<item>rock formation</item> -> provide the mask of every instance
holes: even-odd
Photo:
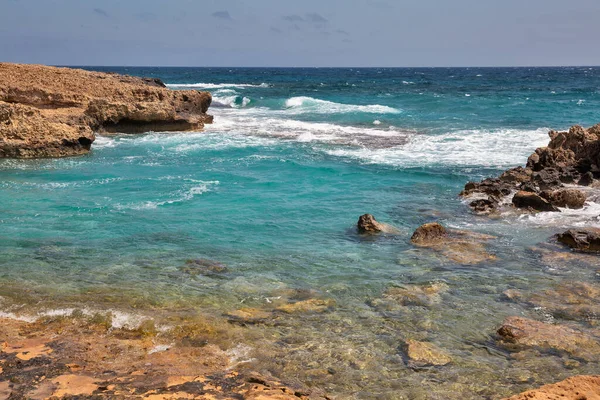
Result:
[[[557,235],[556,237],[559,242],[564,244],[575,250],[591,253],[600,253],[600,229],[588,228],[590,229],[570,229],[563,233]]]
[[[477,197],[469,204],[476,213],[492,213],[499,209],[504,199],[515,194],[511,202],[517,207],[537,211],[559,211],[556,207],[582,208],[586,199],[585,193],[577,189],[564,189],[564,184],[587,186],[593,186],[595,181],[600,175],[600,124],[587,129],[575,125],[567,132],[550,131],[549,135],[551,139],[547,147],[538,148],[528,159],[526,166],[509,169],[498,178],[487,178],[480,182],[468,182],[460,195],[466,198]]]
[[[358,232],[362,234],[367,234],[384,233],[395,234],[400,232],[397,229],[390,225],[383,223],[377,221],[373,215],[369,214],[365,214],[361,216],[360,215],[357,225]]]
[[[95,139],[94,132],[123,133],[139,133],[151,131],[186,131],[202,129],[204,123],[212,123],[212,117],[206,114],[212,98],[209,93],[190,90],[184,91],[171,91],[157,78],[141,78],[66,68],[0,63],[0,157],[22,158],[59,157],[86,154]]]

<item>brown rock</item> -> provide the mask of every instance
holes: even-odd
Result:
[[[92,131],[135,133],[151,131],[184,131],[201,129],[204,123],[211,123],[212,117],[205,114],[211,102],[211,96],[208,92],[186,91],[172,91],[161,86],[159,80],[138,78],[76,69],[4,63],[0,63],[0,157],[32,158],[39,157],[59,157],[84,154],[89,151],[95,137]]]
[[[552,192],[542,192],[541,196],[545,198],[548,201],[554,206],[563,208],[578,209],[583,208],[586,200],[586,195],[582,191],[575,189],[562,189]]]
[[[512,200],[513,205],[518,208],[529,209],[539,211],[558,211],[558,209],[551,204],[545,199],[538,195],[534,193],[524,191],[520,191],[515,194]]]
[[[533,173],[531,169],[527,168],[520,167],[517,167],[507,170],[498,178],[504,182],[521,183],[530,181]]]
[[[384,292],[383,297],[384,300],[390,300],[403,306],[421,306],[428,307],[441,302],[441,295],[449,290],[448,284],[441,282],[432,283],[423,285],[407,285],[403,287],[393,287],[389,288]]]
[[[271,313],[266,311],[254,308],[246,307],[227,313],[226,315],[232,322],[236,322],[244,324],[256,324],[265,321],[271,317]]]
[[[584,252],[595,253],[600,253],[600,229],[589,228],[587,229],[571,229],[556,236],[557,240],[573,249]]]
[[[550,351],[563,351],[577,358],[583,359],[587,361],[600,361],[600,344],[596,338],[568,327],[560,325],[554,325],[520,317],[508,317],[497,332],[500,337],[501,344],[518,346],[528,348],[537,348]]]
[[[592,400],[600,400],[600,376],[575,376],[554,384],[546,385],[538,389],[528,391],[502,400]]]
[[[324,312],[329,310],[335,306],[335,301],[330,299],[322,300],[324,299],[310,299],[287,304],[277,307],[276,310],[286,313],[317,313]]]
[[[407,340],[405,344],[406,350],[406,355],[409,360],[409,366],[414,366],[418,367],[427,366],[441,366],[449,364],[452,360],[449,354],[432,343],[413,340]]]
[[[394,234],[399,232],[398,230],[390,225],[383,223],[378,222],[373,215],[369,214],[365,214],[360,216],[357,224],[357,228],[359,233],[367,234],[382,233],[389,233]]]
[[[210,275],[215,274],[224,273],[228,271],[228,269],[225,265],[218,262],[206,259],[191,259],[186,261],[186,265],[180,268],[181,271],[187,273],[191,275],[199,275],[197,274]]]
[[[419,227],[413,234],[411,238],[411,242],[421,245],[425,245],[438,242],[443,239],[447,236],[447,231],[441,224],[437,223],[428,223]]]

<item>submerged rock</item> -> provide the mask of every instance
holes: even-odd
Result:
[[[432,343],[413,340],[407,340],[405,343],[405,352],[408,359],[408,365],[411,367],[442,366],[449,364],[452,360],[449,354]]]
[[[371,305],[379,307],[390,301],[395,304],[403,306],[415,306],[430,307],[441,302],[441,294],[445,293],[449,290],[449,286],[445,283],[441,282],[435,282],[422,285],[407,285],[400,287],[390,287],[384,292],[381,299],[374,300],[370,302]]]
[[[488,252],[482,242],[487,241],[493,238],[492,236],[465,231],[455,230],[448,230],[438,223],[429,223],[423,225],[416,230],[411,237],[411,241],[415,246],[429,248],[438,252],[447,258],[454,262],[464,264],[477,264],[486,261],[494,260],[497,258]]]
[[[329,310],[335,306],[335,301],[331,299],[307,299],[309,300],[298,301],[298,302],[282,305],[276,308],[277,311],[279,311],[290,314],[295,313],[318,313],[325,312]]]
[[[538,389],[530,390],[503,400],[551,400],[555,399],[568,400],[595,400],[600,399],[600,376],[575,376],[560,382],[543,386]]]
[[[212,117],[206,114],[211,102],[211,93],[191,90],[183,91],[173,91],[165,88],[161,81],[151,78],[147,79],[67,68],[0,63],[0,157],[22,158],[59,157],[86,154],[95,140],[94,132],[104,132],[141,133],[151,131],[186,131],[202,129],[205,123],[212,123]]]
[[[196,275],[200,274],[204,275],[208,275],[224,273],[228,271],[228,268],[223,264],[215,261],[199,258],[201,259],[192,259],[186,260],[186,265],[180,268],[181,271],[187,273],[191,275]]]
[[[565,352],[574,357],[589,361],[600,361],[600,344],[596,338],[577,330],[564,326],[545,323],[521,317],[507,317],[504,322],[497,332],[500,338],[500,343],[508,347],[536,348],[541,350]]]
[[[556,237],[559,242],[566,245],[571,248],[578,251],[593,253],[600,253],[600,229],[590,228],[586,229],[570,229],[563,233],[557,235]]]
[[[366,234],[385,233],[394,234],[399,233],[398,229],[390,225],[376,221],[375,217],[370,214],[365,214],[360,216],[357,224],[357,228],[359,233]]]
[[[513,205],[518,208],[528,209],[547,212],[550,211],[560,211],[548,201],[539,195],[535,193],[523,191],[518,191],[514,196],[512,200]]]
[[[227,313],[226,315],[230,321],[239,323],[244,324],[257,324],[265,321],[271,318],[272,314],[269,312],[255,308],[246,307]]]

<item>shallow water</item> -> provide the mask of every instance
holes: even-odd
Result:
[[[4,160],[0,162],[0,313],[28,317],[51,310],[112,310],[119,326],[134,325],[146,317],[168,326],[197,315],[220,316],[244,306],[270,310],[290,300],[333,299],[336,305],[324,313],[288,314],[277,312],[266,323],[237,328],[234,341],[221,340],[220,345],[234,348],[242,341],[250,346],[248,369],[268,371],[287,380],[297,379],[346,398],[495,398],[570,375],[598,371],[595,363],[566,363],[563,355],[517,359],[494,344],[494,333],[506,315],[523,315],[548,321],[550,317],[543,309],[502,301],[502,292],[511,287],[533,293],[571,281],[597,282],[595,261],[553,259],[536,249],[564,226],[600,226],[600,209],[593,196],[584,210],[531,216],[508,213],[497,219],[473,216],[457,196],[466,181],[500,173],[501,169],[522,164],[536,147],[546,144],[548,128],[563,129],[576,122],[587,126],[600,121],[600,68],[516,69],[365,69],[361,70],[163,69],[111,68],[118,72],[163,78],[173,89],[202,88],[213,91],[215,123],[201,133],[100,136],[88,156],[56,160]],[[413,248],[408,241],[414,228],[429,221],[497,236],[486,247],[497,260],[475,265],[457,264],[430,250]],[[428,306],[374,307],[388,287],[444,281],[450,288],[439,303]],[[429,340],[450,353],[454,361],[445,367],[408,368],[401,345],[405,339]],[[357,235],[353,228],[359,215],[368,212],[399,229],[401,234],[376,238]],[[203,274],[189,270],[186,259],[211,259],[227,265],[227,272]],[[595,321],[574,321],[585,329]]]

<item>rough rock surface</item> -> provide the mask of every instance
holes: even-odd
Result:
[[[600,229],[589,228],[587,229],[571,229],[556,236],[557,240],[573,249],[584,252],[595,253],[600,253]]]
[[[416,246],[432,249],[454,262],[462,264],[477,264],[485,261],[496,260],[495,256],[487,252],[483,242],[488,241],[493,238],[492,236],[465,231],[457,230],[448,230],[438,223],[427,223],[416,229],[411,238],[411,242]]]
[[[159,337],[149,337],[145,332],[120,329],[107,330],[107,326],[68,319],[57,319],[30,323],[0,318],[0,385],[0,398],[29,399],[63,398],[132,399],[256,399],[274,400],[323,399],[328,398],[317,389],[310,389],[298,383],[291,385],[285,384],[270,376],[259,375],[237,366],[231,355],[214,344],[204,344],[199,347],[188,340],[178,340],[174,343],[166,337],[161,350]],[[187,331],[182,339],[186,339],[191,332]]]
[[[513,205],[518,208],[535,210],[538,211],[558,211],[558,209],[545,199],[538,194],[526,191],[518,191],[514,196],[512,200]]]
[[[564,352],[576,358],[582,359],[586,361],[600,361],[600,343],[597,338],[566,326],[549,324],[521,317],[508,317],[504,322],[497,332],[500,337],[500,343],[508,347],[525,348],[536,348],[542,350],[554,352]]]
[[[503,400],[590,400],[600,400],[600,376],[575,376],[560,382],[543,386],[538,389],[527,391]]]
[[[189,91],[173,91],[166,89],[160,80],[149,78],[144,79],[121,75],[47,66],[0,63],[0,157],[25,158],[73,156],[87,153],[95,139],[94,132],[109,132],[138,133],[152,131],[185,131],[201,129],[205,123],[212,123],[212,117],[206,114],[211,102],[211,96],[208,92]]]
[[[441,366],[449,364],[452,360],[449,354],[432,343],[413,340],[407,340],[405,344],[405,350],[408,361],[408,365],[412,367],[433,366]]]
[[[509,201],[513,193],[518,192],[519,196],[524,197],[523,192],[530,192],[541,196],[554,207],[582,208],[585,201],[585,196],[581,191],[574,189],[564,189],[564,184],[591,186],[600,175],[600,123],[588,129],[575,125],[567,132],[549,131],[550,141],[547,147],[538,148],[528,159],[526,166],[509,169],[498,178],[487,178],[480,182],[468,182],[460,196],[467,198],[474,196],[478,197],[469,203],[471,207],[476,213],[487,214],[498,212],[507,197]],[[521,207],[541,211],[553,211],[546,204],[539,208],[528,206]],[[521,202],[513,200],[513,204],[518,207]]]
[[[365,214],[361,216],[360,215],[357,225],[358,232],[364,234],[386,233],[395,234],[400,232],[397,229],[390,225],[383,223],[377,221],[373,215],[369,214]]]

